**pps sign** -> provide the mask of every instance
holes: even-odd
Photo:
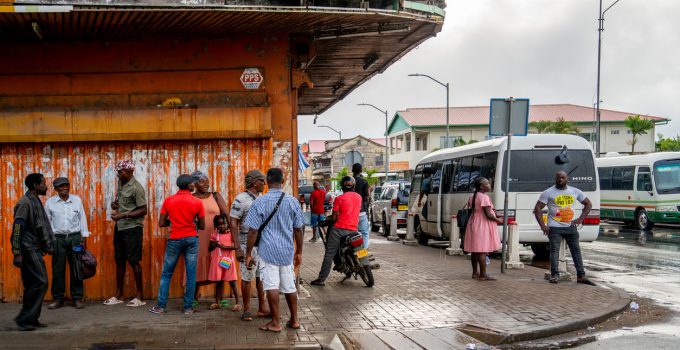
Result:
[[[258,89],[263,81],[264,78],[258,68],[246,68],[241,75],[240,80],[246,89]]]

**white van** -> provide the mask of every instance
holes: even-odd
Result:
[[[555,183],[555,173],[563,169],[569,176],[569,185],[581,189],[592,202],[592,209],[580,231],[580,241],[595,241],[599,232],[600,195],[593,151],[588,141],[578,136],[570,135],[541,134],[513,137],[512,142],[511,175],[509,199],[509,221],[518,223],[520,243],[531,246],[535,254],[544,256],[548,253],[547,239],[536,222],[533,210],[540,194]],[[412,183],[409,209],[417,208],[417,201],[421,188],[423,169],[427,167],[433,169],[431,192],[427,199],[427,218],[418,209],[414,224],[415,232],[421,244],[427,244],[429,238],[448,239],[450,231],[451,216],[464,207],[473,190],[473,181],[480,176],[489,179],[492,189],[490,196],[499,215],[503,213],[505,189],[503,183],[505,168],[504,163],[508,139],[504,137],[458,147],[441,150],[425,156],[417,165]],[[576,216],[580,215],[582,205],[578,202],[574,207]],[[560,161],[559,154],[566,151],[567,162]],[[498,225],[499,237],[503,226]]]
[[[598,168],[601,193],[601,218],[633,223],[641,230],[650,230],[655,223],[680,223],[680,152],[663,152],[640,155],[598,158],[596,162]]]

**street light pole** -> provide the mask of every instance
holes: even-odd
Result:
[[[416,73],[414,74],[410,74],[407,76],[417,76],[426,77],[430,79],[444,87],[445,87],[446,91],[446,148],[450,147],[449,128],[450,128],[449,124],[449,95],[450,97],[449,90],[450,86],[449,83],[443,83],[436,79],[430,76],[425,74]]]
[[[321,125],[317,126],[320,127],[322,127],[331,129],[332,130],[338,134],[339,136],[339,140],[342,141],[341,132],[342,131],[339,131],[329,126]]]
[[[361,103],[357,106],[368,106],[373,108],[377,110],[385,115],[385,162],[384,166],[385,176],[385,182],[388,178],[389,168],[389,151],[388,122],[388,110],[383,110],[371,104]]]
[[[599,3],[598,34],[598,48],[597,67],[596,108],[596,157],[599,157],[601,153],[601,143],[600,120],[600,87],[601,65],[601,42],[602,32],[604,29],[604,16],[607,11],[612,8],[612,7],[621,0],[617,0],[608,7],[602,12],[602,0],[600,0]]]

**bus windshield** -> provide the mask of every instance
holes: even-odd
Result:
[[[660,194],[680,193],[680,159],[675,159],[673,160],[667,160],[657,161],[654,166],[654,176],[657,192]]]
[[[568,184],[583,191],[593,191],[597,190],[596,177],[596,169],[594,164],[593,155],[590,150],[567,150],[569,162],[563,163],[556,159],[562,151],[561,149],[535,150],[519,150],[511,152],[511,163],[510,192],[541,192],[555,184],[555,174],[559,171],[565,171],[568,175]],[[505,176],[505,163],[503,167],[502,188],[505,192],[504,180]]]

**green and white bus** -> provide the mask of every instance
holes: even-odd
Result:
[[[680,223],[680,152],[663,152],[640,155],[607,157],[595,159],[599,175],[601,198],[601,205],[600,218],[606,220],[612,220],[633,223],[641,230],[650,230],[655,223]]]

